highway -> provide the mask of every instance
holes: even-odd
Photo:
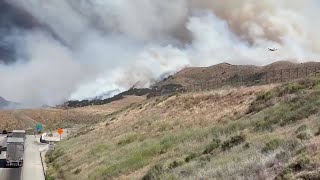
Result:
[[[45,180],[44,176],[41,162],[39,149],[37,141],[35,137],[29,134],[26,138],[24,156],[24,164],[22,168],[6,168],[5,165],[5,156],[6,152],[5,151],[0,154],[0,180]],[[0,135],[0,141],[2,145],[5,145],[6,141],[5,135]]]

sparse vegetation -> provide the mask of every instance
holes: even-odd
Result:
[[[273,125],[274,123],[271,121],[264,119],[263,120],[259,120],[255,123],[255,127],[254,128],[256,132],[262,132],[267,131],[272,132],[274,130]]]
[[[320,134],[320,126],[315,134],[315,136],[319,136]]]
[[[303,124],[305,125],[302,125],[295,131],[296,133],[297,134],[301,132],[306,131],[308,129],[307,125]]]
[[[155,165],[155,166],[151,168],[147,174],[141,179],[144,180],[155,180],[159,179],[162,174],[164,173],[164,169],[163,166],[159,165]]]
[[[234,136],[232,137],[228,140],[222,143],[221,147],[223,151],[225,151],[229,150],[235,146],[239,145],[244,142],[245,142],[245,136],[243,135],[236,135],[238,136]]]
[[[266,91],[268,92],[264,92],[258,93],[258,94],[255,101],[251,103],[250,107],[249,108],[248,113],[257,112],[258,112],[264,109],[273,105],[272,99],[276,95],[274,91]]]
[[[140,134],[139,134],[133,133],[135,134],[130,134],[128,135],[123,139],[118,142],[118,145],[122,146],[125,145],[129,144],[135,141],[142,141],[144,137]]]
[[[277,149],[284,143],[283,140],[279,139],[274,139],[266,143],[264,147],[263,147],[261,151],[264,153],[268,153]]]
[[[308,140],[313,136],[308,132],[300,132],[299,134],[298,132],[297,138],[303,140]]]
[[[221,140],[219,139],[213,139],[213,140],[206,148],[203,153],[204,154],[208,154],[215,150],[219,148],[221,144]]]
[[[171,96],[151,98],[139,106],[135,106],[119,111],[105,118],[109,123],[110,118],[114,118],[111,125],[105,126],[89,126],[83,129],[83,133],[60,143],[57,149],[47,156],[49,167],[49,176],[58,179],[78,180],[87,179],[142,179],[146,180],[189,179],[287,179],[294,179],[318,168],[320,156],[318,149],[317,139],[318,116],[320,101],[319,80],[311,79],[304,81],[298,81],[277,86],[265,86],[232,90],[223,90],[208,92],[201,92],[182,94]]]

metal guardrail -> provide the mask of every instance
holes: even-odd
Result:
[[[45,171],[44,164],[41,152],[40,153],[40,157],[43,171],[44,176],[46,177],[46,172]]]

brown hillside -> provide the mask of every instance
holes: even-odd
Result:
[[[128,96],[125,98],[105,105],[97,106],[89,106],[84,108],[64,109],[51,108],[43,109],[35,109],[13,110],[6,110],[0,111],[0,130],[5,129],[11,130],[16,129],[26,129],[35,127],[36,123],[40,122],[49,128],[54,128],[57,126],[67,127],[71,126],[75,124],[91,124],[95,123],[104,118],[109,114],[119,110],[131,104],[141,102],[145,100],[145,97]]]
[[[264,66],[242,65],[235,65],[224,63],[219,64],[208,67],[190,67],[183,70],[169,77],[154,86],[162,86],[168,84],[180,84],[184,86],[188,86],[198,84],[219,81],[226,81],[231,80],[241,75],[245,79],[255,79],[258,74],[261,79],[265,77],[267,72],[270,73],[276,70],[292,68],[298,68],[318,66],[320,65],[320,63],[318,62],[296,63],[288,61],[280,61]]]
[[[84,128],[58,144],[55,150],[47,155],[48,161],[48,177],[55,179],[79,180],[96,179],[134,180],[139,179],[147,180],[154,179],[164,180],[173,179],[291,179],[320,179],[320,134],[319,115],[320,95],[319,91],[320,83],[320,78],[310,78],[298,80],[288,83],[236,88],[228,88],[202,92],[190,92],[148,99],[140,104],[131,106],[106,117],[105,121],[91,127]]]

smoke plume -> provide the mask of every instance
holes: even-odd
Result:
[[[14,19],[24,18],[22,22],[30,21],[31,27],[22,26],[18,23],[11,23],[9,29],[6,23],[0,23],[0,31],[6,35],[0,35],[0,47],[12,47],[14,51],[14,62],[7,64],[0,64],[0,95],[10,100],[31,106],[52,105],[58,104],[70,99],[80,99],[89,98],[106,94],[109,96],[113,93],[127,89],[134,85],[140,87],[148,87],[164,74],[173,73],[187,66],[206,66],[224,62],[239,64],[251,64],[262,65],[279,60],[290,60],[301,61],[316,60],[320,54],[320,44],[319,37],[320,23],[316,18],[320,16],[318,9],[320,5],[316,0],[285,0],[281,1],[271,0],[223,0],[135,0],[72,0],[54,1],[32,0],[3,0],[14,11],[19,11]],[[269,47],[274,47],[280,50],[275,52],[267,52]]]

